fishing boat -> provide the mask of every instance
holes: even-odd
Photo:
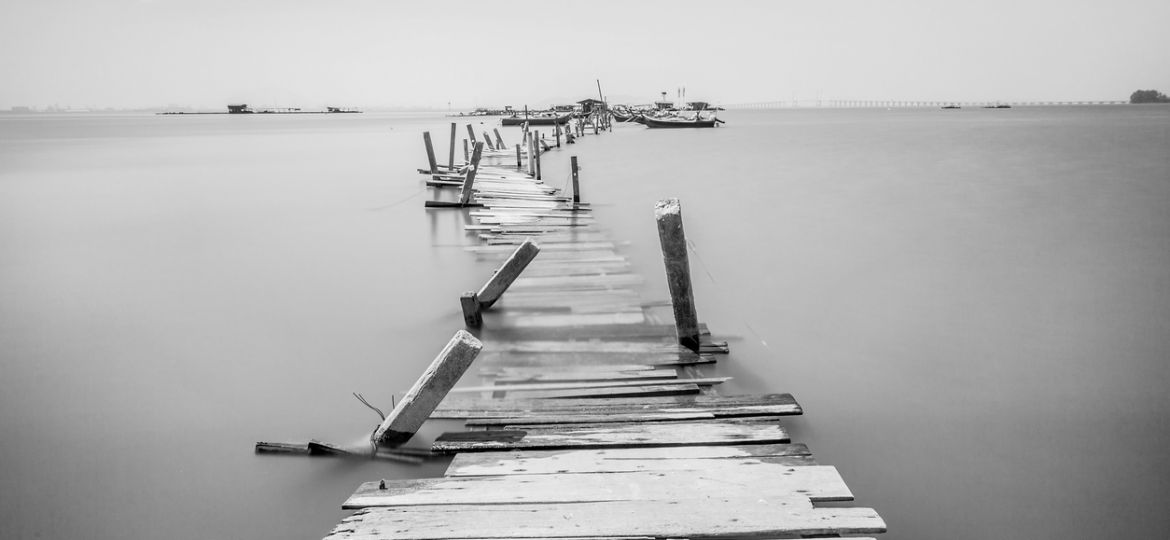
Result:
[[[566,124],[572,115],[571,111],[560,115],[544,113],[532,114],[527,116],[518,115],[502,118],[500,123],[504,126],[517,126],[522,125],[526,122],[531,126]]]
[[[639,121],[650,128],[708,128],[715,127],[724,121],[715,118],[704,119],[700,115],[693,118],[679,117],[653,117],[643,115]]]

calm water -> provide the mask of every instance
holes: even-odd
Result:
[[[728,129],[662,132],[627,126],[577,145],[585,196],[645,277],[647,298],[666,298],[652,214],[655,199],[682,198],[701,317],[732,343],[733,355],[708,372],[736,376],[723,393],[792,391],[808,416],[785,422],[825,463],[837,465],[863,505],[876,507],[890,525],[889,539],[1021,537],[1066,538],[1137,535],[1170,528],[1170,396],[1170,107],[1087,107],[996,110],[810,110],[724,113]],[[461,323],[457,294],[480,284],[491,266],[463,253],[462,213],[423,211],[421,131],[432,130],[445,161],[447,120],[439,115],[361,115],[299,117],[0,116],[0,538],[320,538],[344,515],[338,506],[361,480],[440,475],[444,462],[420,467],[251,454],[255,440],[358,440],[379,421],[349,394],[360,391],[380,405],[407,387]],[[546,155],[551,184],[566,181],[568,152]],[[430,426],[419,444],[446,427]]]

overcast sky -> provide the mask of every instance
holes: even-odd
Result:
[[[1170,93],[1170,0],[988,0],[962,3],[933,0],[612,1],[570,2],[559,0],[396,1],[388,0],[0,0],[0,109],[22,105],[142,107],[172,104],[213,107],[241,101],[254,105],[320,107],[325,105],[466,107],[557,103],[596,96],[596,78],[612,101],[647,101],[685,85],[688,98],[727,104],[798,99],[930,100],[934,101],[1125,100],[1136,89],[1154,88]]]

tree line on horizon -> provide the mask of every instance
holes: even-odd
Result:
[[[1151,89],[1152,90],[1138,90],[1132,93],[1130,99],[1130,104],[1153,103],[1170,103],[1170,97],[1159,91]]]

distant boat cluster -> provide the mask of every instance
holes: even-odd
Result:
[[[337,107],[328,106],[325,110],[303,110],[300,108],[277,108],[253,109],[245,104],[232,104],[227,106],[227,111],[199,112],[186,112],[180,111],[155,113],[161,115],[182,115],[237,114],[329,114],[352,113],[362,113],[357,108]]]

